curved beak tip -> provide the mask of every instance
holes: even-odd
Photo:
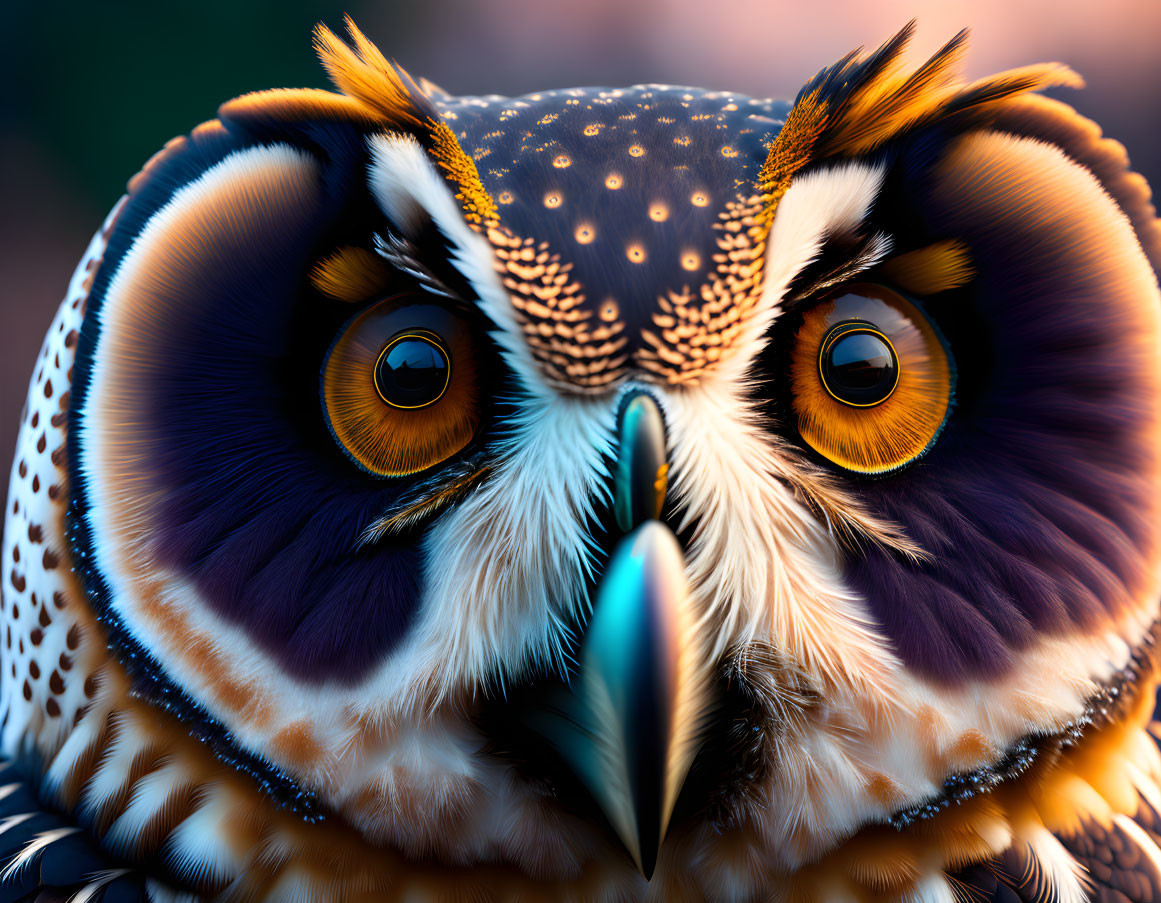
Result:
[[[659,407],[650,394],[639,391],[626,397],[619,415],[613,494],[615,520],[625,534],[614,550],[600,582],[580,653],[580,667],[571,691],[545,729],[540,730],[586,786],[643,875],[651,879],[678,795],[700,742],[710,703],[709,661],[695,635],[683,551],[674,533],[660,521],[668,480],[665,427]]]
[[[586,783],[646,878],[651,877],[671,815],[697,745],[693,733],[701,719],[689,716],[705,708],[705,668],[694,642],[683,555],[675,536],[664,524],[651,519],[622,540],[614,552],[600,587],[584,645],[576,690],[588,748],[574,750],[574,756],[591,758]]]

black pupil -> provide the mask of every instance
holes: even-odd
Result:
[[[878,334],[856,327],[830,340],[826,347],[821,364],[823,378],[829,391],[840,400],[852,405],[873,405],[885,400],[892,392],[898,380],[898,362],[887,341]]]
[[[442,396],[448,381],[448,358],[433,338],[411,335],[396,340],[379,359],[375,374],[376,388],[383,399],[394,406],[405,408],[418,408],[434,403]]]

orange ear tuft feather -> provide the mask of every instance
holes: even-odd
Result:
[[[1078,75],[1062,64],[1041,64],[1005,72],[964,85],[959,74],[967,47],[968,31],[961,31],[920,67],[904,75],[902,57],[916,27],[913,21],[866,58],[854,51],[823,71],[803,87],[781,131],[770,146],[768,156],[758,179],[764,205],[757,229],[768,229],[776,206],[795,175],[808,164],[827,158],[862,156],[915,129],[942,118],[957,116],[983,116],[998,113],[1004,102],[1027,92],[1058,86],[1080,87],[1083,83]]]
[[[336,86],[345,94],[357,100],[378,115],[386,126],[411,133],[422,143],[449,180],[457,187],[456,199],[460,201],[469,223],[476,227],[499,220],[496,204],[484,188],[474,161],[463,150],[455,136],[421,86],[397,63],[387,60],[379,50],[358,28],[348,15],[345,20],[353,46],[346,43],[323,24],[316,26],[314,43],[321,62]]]
[[[316,26],[314,38],[315,49],[330,78],[343,93],[356,99],[379,115],[385,123],[408,130],[416,128],[426,129],[439,118],[430,101],[409,74],[397,64],[387,60],[373,43],[368,40],[349,16],[344,20],[354,46],[349,45],[321,23]]]

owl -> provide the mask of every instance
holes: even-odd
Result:
[[[235,99],[145,164],[87,249],[36,361],[9,488],[3,545],[0,899],[39,901],[743,901],[888,903],[1154,901],[1161,897],[1161,759],[1153,723],[1161,578],[1161,233],[1147,189],[1118,144],[1041,89],[1079,84],[1064,66],[1035,65],[969,83],[960,78],[964,33],[918,67],[903,60],[911,25],[873,52],[855,51],[810,79],[792,104],[660,84],[460,98],[411,77],[349,23],[347,39],[319,26],[316,49],[337,90],[268,90]]]

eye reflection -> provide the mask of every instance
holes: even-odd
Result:
[[[436,335],[431,333],[410,331],[396,336],[385,346],[376,363],[374,379],[376,391],[387,404],[400,409],[418,409],[433,404],[443,396],[450,380],[451,362],[447,352]]]
[[[837,400],[855,407],[870,407],[881,403],[891,396],[899,382],[899,362],[889,339],[872,324],[857,320],[838,324],[825,337],[820,349],[819,370],[823,384],[829,394]]]

